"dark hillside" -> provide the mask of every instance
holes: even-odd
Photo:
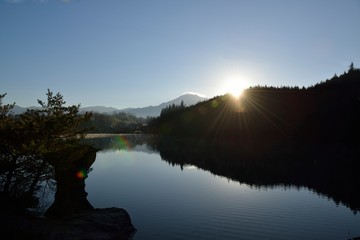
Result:
[[[154,133],[165,135],[210,137],[223,138],[234,138],[246,142],[302,141],[311,142],[358,142],[360,115],[360,69],[350,68],[348,72],[340,76],[335,76],[331,79],[308,88],[288,87],[277,88],[273,87],[253,87],[245,91],[240,99],[235,99],[229,95],[219,96],[209,100],[190,107],[180,108],[156,119],[150,124],[150,130]]]
[[[360,69],[350,69],[348,72],[338,77],[334,76],[333,78],[308,89],[309,93],[315,96],[316,110],[304,124],[303,130],[307,132],[308,137],[318,142],[321,141],[334,141],[348,143],[359,143],[359,138],[358,138],[360,131],[359,125],[360,119]]]

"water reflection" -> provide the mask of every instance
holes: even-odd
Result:
[[[138,230],[135,239],[266,239],[270,237],[276,239],[345,239],[359,235],[358,215],[354,215],[348,208],[341,204],[337,208],[333,201],[329,201],[324,194],[305,184],[297,184],[293,181],[282,181],[298,170],[298,165],[306,169],[307,164],[293,163],[285,166],[270,165],[269,158],[260,158],[271,153],[270,148],[263,148],[268,152],[258,152],[243,146],[241,152],[235,141],[222,142],[197,139],[162,138],[145,136],[147,142],[139,141],[139,136],[125,135],[131,147],[129,151],[124,148],[105,148],[108,150],[98,152],[94,168],[86,182],[89,201],[96,207],[123,207],[128,210]],[[281,173],[281,171],[293,171],[279,177],[271,178],[272,173]],[[274,159],[282,154],[291,156],[291,148],[283,153],[276,155],[271,155]],[[241,159],[245,156],[249,156],[245,161]],[[107,139],[108,143],[116,141]],[[257,173],[258,168],[263,172]],[[305,162],[312,162],[308,158]]]
[[[234,141],[209,141],[202,139],[187,139],[171,138],[158,138],[151,143],[152,148],[158,150],[163,160],[175,165],[179,165],[182,169],[185,166],[194,166],[208,171],[214,174],[226,177],[239,182],[261,187],[268,186],[281,185],[286,186],[307,187],[315,191],[320,194],[328,196],[337,203],[341,203],[351,208],[356,213],[360,208],[360,197],[357,193],[360,184],[360,180],[357,170],[359,166],[357,159],[357,153],[350,150],[345,146],[311,146],[299,145],[263,146],[241,145]]]
[[[84,143],[94,146],[97,149],[103,151],[114,151],[116,150],[137,151],[156,151],[150,147],[146,147],[155,137],[151,135],[137,134],[93,134],[84,140]],[[144,147],[142,150],[139,149],[139,147]]]
[[[357,193],[360,183],[360,178],[357,172],[359,165],[356,160],[358,155],[345,146],[317,146],[295,145],[267,146],[241,145],[234,141],[224,141],[189,138],[158,137],[147,135],[123,135],[106,138],[88,139],[97,149],[110,150],[124,150],[150,152],[159,152],[162,159],[170,164],[182,168],[199,168],[240,183],[245,183],[255,187],[263,188],[277,186],[307,187],[319,194],[329,197],[338,204],[343,204],[352,209],[355,214],[360,208],[360,197]]]
[[[75,161],[73,167],[59,170],[77,174],[61,174],[57,176],[73,176],[69,179],[61,179],[64,189],[58,193],[52,208],[57,209],[56,214],[67,211],[75,211],[81,206],[101,208],[106,207],[122,207],[128,210],[138,229],[135,239],[173,239],[175,235],[182,239],[239,239],[240,235],[247,239],[257,239],[275,235],[277,239],[294,239],[300,236],[306,239],[329,239],[329,235],[344,239],[344,232],[348,231],[352,237],[359,235],[359,228],[354,215],[343,206],[336,207],[332,202],[318,197],[325,196],[350,208],[355,214],[359,209],[359,199],[356,192],[359,186],[359,178],[356,173],[355,154],[344,148],[312,148],[308,146],[280,146],[276,147],[239,145],[236,141],[221,141],[186,138],[165,138],[147,135],[119,135],[86,139],[86,143],[94,146],[97,150],[95,163],[95,151],[89,151],[89,155],[77,154],[84,161]],[[85,182],[77,169],[89,170],[90,166],[94,167]],[[69,204],[68,199],[76,199]]]

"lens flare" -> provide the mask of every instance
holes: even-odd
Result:
[[[126,150],[130,150],[131,149],[131,145],[124,135],[118,135],[120,136],[116,136],[115,139],[116,148],[120,150],[122,149]]]
[[[87,178],[87,171],[86,171],[82,169],[83,170],[81,170],[76,173],[76,177],[79,179],[83,179]]]

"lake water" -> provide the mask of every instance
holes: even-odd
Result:
[[[284,239],[347,239],[360,235],[360,216],[347,207],[304,187],[299,187],[284,185],[265,186],[244,184],[223,176],[218,176],[192,165],[184,165],[172,164],[162,159],[159,152],[152,150],[144,143],[132,144],[127,141],[125,137],[110,140],[118,143],[98,152],[96,160],[86,181],[86,189],[90,203],[96,208],[119,207],[127,210],[137,231],[134,239]]]

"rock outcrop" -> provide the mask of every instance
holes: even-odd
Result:
[[[130,216],[124,209],[114,208],[108,208],[104,209],[97,209],[85,211],[77,214],[74,214],[59,221],[50,221],[49,231],[46,234],[46,238],[53,240],[62,239],[74,240],[89,239],[87,240],[96,239],[132,239],[132,238],[136,231],[131,222]]]
[[[129,214],[124,209],[118,208],[106,208],[104,209],[96,209],[84,211],[61,218],[57,219],[42,218],[27,216],[10,215],[8,214],[0,216],[0,237],[3,239],[28,239],[51,240],[99,240],[125,240],[132,239],[136,232],[136,230],[132,224]]]
[[[87,178],[87,174],[91,166],[95,162],[96,156],[96,149],[86,145],[81,145],[73,148],[69,148],[69,150],[61,152],[61,154],[54,154],[47,156],[55,169],[55,179],[57,187],[55,195],[55,200],[46,212],[45,215],[51,218],[58,218],[84,211],[94,209],[87,199],[87,193],[85,190],[85,179]]]

